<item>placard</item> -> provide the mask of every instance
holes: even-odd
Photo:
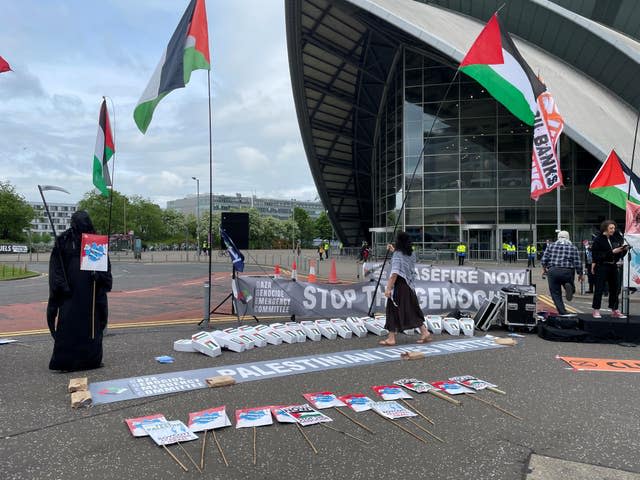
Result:
[[[124,420],[133,436],[136,437],[148,436],[147,432],[143,429],[144,425],[148,425],[158,423],[165,422],[166,418],[161,414],[156,414],[142,417],[127,419]]]
[[[329,417],[314,409],[308,404],[304,404],[302,405],[294,405],[283,408],[283,412],[294,418],[300,425],[305,426],[334,421]]]
[[[353,410],[357,412],[367,411],[372,409],[373,400],[370,398],[362,394],[353,394],[349,395],[339,396],[338,399],[344,403]]]
[[[451,381],[438,381],[436,382],[431,382],[431,385],[440,390],[452,395],[456,395],[468,393],[475,393],[475,391],[459,384]]]
[[[312,404],[315,408],[320,409],[330,408],[335,407],[342,407],[346,405],[336,397],[336,395],[331,392],[318,392],[312,393],[303,394],[303,397]]]
[[[199,438],[191,432],[183,422],[179,420],[168,421],[148,424],[142,426],[147,433],[154,441],[158,446],[166,445],[170,445],[174,443],[196,440]]]
[[[460,384],[464,386],[472,389],[477,391],[482,390],[488,388],[495,388],[498,386],[485,381],[469,375],[462,376],[458,376],[450,377],[449,380]]]
[[[385,400],[410,399],[414,398],[407,393],[398,386],[394,385],[379,385],[377,386],[373,386],[371,387],[375,392]]]
[[[270,410],[270,407],[256,407],[254,408],[240,409],[236,410],[236,429],[243,428],[271,425],[273,422]]]
[[[417,393],[424,393],[437,389],[428,383],[414,378],[409,378],[407,379],[401,379],[394,381],[394,384],[401,386]]]
[[[80,270],[98,271],[102,271],[106,272],[108,269],[108,235],[102,235],[83,233],[81,239],[81,259]]]
[[[399,404],[398,402],[394,401],[385,401],[381,402],[373,402],[372,408],[377,412],[387,418],[391,419],[395,419],[407,417],[413,417],[417,416],[417,414]]]
[[[231,422],[227,415],[225,406],[221,406],[214,408],[208,409],[196,412],[189,413],[188,426],[191,432],[204,431],[231,426]]]

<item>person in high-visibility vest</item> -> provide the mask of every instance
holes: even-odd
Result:
[[[513,243],[514,242],[509,242],[508,247],[508,259],[509,263],[513,263],[516,262],[517,248]]]
[[[502,247],[502,253],[503,261],[505,261],[505,263],[508,259],[509,246],[507,242],[503,242]]]
[[[467,247],[464,243],[460,243],[457,247],[456,250],[458,258],[458,265],[461,266],[464,264],[464,259],[465,261]]]
[[[530,243],[527,247],[527,252],[528,262],[527,267],[530,267],[535,268],[535,261],[537,250],[535,245],[531,244]]]

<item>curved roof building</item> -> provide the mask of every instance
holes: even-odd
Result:
[[[401,214],[400,225],[424,248],[448,249],[462,239],[478,257],[492,258],[505,240],[521,245],[554,237],[558,216],[556,193],[547,194],[535,203],[530,200],[531,131],[470,78],[456,71],[459,63],[491,15],[503,4],[502,0],[434,0],[286,0],[286,19],[290,66],[295,103],[306,153],[318,191],[340,239],[347,245],[358,245],[375,231],[387,231]],[[523,0],[509,2],[499,14],[525,60],[543,78],[566,122],[560,143],[561,163],[565,186],[561,189],[559,211],[562,228],[571,231],[575,240],[589,238],[595,225],[605,218],[623,219],[623,212],[588,193],[588,185],[612,147],[627,164],[631,164],[635,126],[640,104],[640,9],[634,0],[587,2],[579,0]],[[383,235],[373,241],[387,242]]]

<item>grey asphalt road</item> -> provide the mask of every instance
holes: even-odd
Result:
[[[242,383],[226,388],[200,390],[97,406],[79,410],[71,409],[67,386],[70,378],[87,375],[90,382],[248,362],[377,347],[378,337],[272,346],[240,353],[225,352],[218,358],[172,351],[172,341],[195,333],[195,326],[179,326],[111,333],[105,338],[105,367],[84,373],[52,373],[46,369],[52,345],[48,336],[25,337],[18,343],[0,346],[0,472],[5,480],[66,479],[70,480],[148,478],[303,479],[335,478],[340,479],[424,478],[443,479],[514,479],[635,478],[640,473],[638,404],[640,399],[640,376],[636,374],[579,372],[571,370],[555,355],[627,359],[638,358],[637,349],[598,344],[552,343],[528,334],[516,347],[444,355],[416,361],[398,361]],[[367,446],[338,433],[315,426],[305,430],[320,452],[315,456],[293,425],[274,425],[257,430],[257,465],[252,465],[253,439],[250,429],[227,428],[217,432],[231,466],[225,468],[209,436],[204,475],[194,470],[184,474],[168,455],[146,438],[132,438],[123,419],[157,413],[186,422],[189,412],[225,405],[230,417],[236,408],[303,402],[302,393],[330,390],[338,394],[361,392],[374,396],[370,386],[389,383],[404,376],[433,381],[468,373],[497,384],[508,393],[504,396],[483,392],[481,396],[524,418],[521,422],[477,401],[465,398],[461,408],[423,393],[413,404],[435,421],[435,426],[423,425],[445,440],[444,445],[430,439],[424,444],[368,411],[356,417],[376,432],[373,436],[334,412],[334,426],[369,441]],[[587,473],[582,478],[569,475],[562,461],[578,462]],[[201,443],[192,442],[184,446],[193,457],[199,460]],[[172,354],[177,362],[167,365],[157,364],[155,355]],[[553,462],[541,462],[549,468],[544,474],[539,458],[555,458],[562,466],[553,468]],[[528,470],[531,456],[536,455],[539,476]],[[173,448],[181,460],[188,462],[184,454]],[[414,426],[402,423],[418,433]]]

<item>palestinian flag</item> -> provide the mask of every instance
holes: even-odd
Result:
[[[0,73],[11,71],[11,68],[7,61],[2,57],[0,55]]]
[[[105,99],[103,99],[99,116],[99,122],[93,161],[93,183],[97,189],[101,192],[103,196],[108,197],[110,192],[107,187],[112,185],[107,163],[115,152],[115,147],[109,120],[108,112]]]
[[[155,107],[168,94],[174,89],[183,88],[189,82],[192,71],[199,69],[210,70],[208,31],[205,4],[204,0],[191,0],[164,53],[152,77],[134,111],[134,120],[141,132],[145,133],[151,121]]]
[[[629,192],[629,200],[634,203],[640,203],[640,180],[620,159],[613,148],[606,160],[596,174],[589,187],[590,192],[602,198],[624,210],[626,209],[627,196]]]
[[[533,125],[537,109],[537,97],[546,90],[546,86],[539,80],[520,54],[511,38],[496,13],[494,14],[466,54],[459,67],[462,72],[473,78],[484,87],[498,101],[502,104],[518,118],[528,125]]]

